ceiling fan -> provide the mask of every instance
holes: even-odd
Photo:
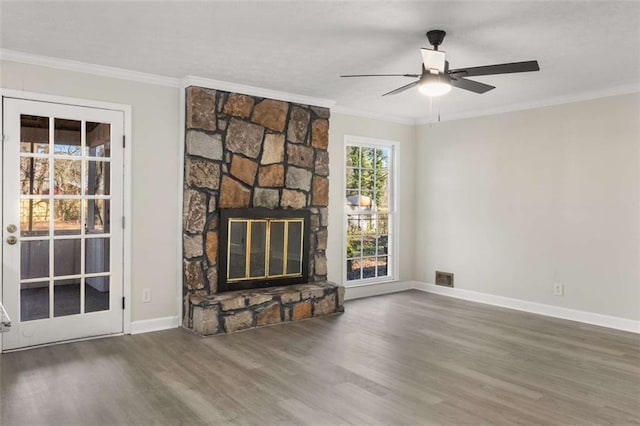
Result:
[[[344,75],[340,77],[365,77],[396,76],[418,78],[418,80],[381,95],[384,96],[398,94],[417,85],[420,92],[428,96],[438,96],[448,93],[452,86],[480,94],[487,92],[495,88],[495,86],[467,79],[468,77],[536,71],[540,69],[537,60],[529,61],[482,66],[466,68],[449,69],[449,65],[445,58],[445,52],[438,50],[444,39],[446,32],[442,30],[430,30],[426,35],[433,49],[422,48],[423,65],[421,74],[372,74]]]

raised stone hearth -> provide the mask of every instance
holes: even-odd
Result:
[[[241,330],[328,315],[344,312],[344,287],[326,281],[309,284],[301,284],[289,286],[237,291],[208,295],[190,295],[187,307],[190,312],[186,317],[192,322],[184,325],[202,336],[233,332]]]

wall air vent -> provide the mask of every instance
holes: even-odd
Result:
[[[435,284],[438,285],[449,287],[454,287],[454,275],[455,274],[446,272],[436,271],[435,274]]]

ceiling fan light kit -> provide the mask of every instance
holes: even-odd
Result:
[[[386,93],[382,96],[398,94],[411,88],[417,86],[420,93],[430,97],[441,96],[449,92],[454,87],[480,94],[485,93],[496,88],[491,85],[467,79],[467,77],[538,71],[540,68],[536,60],[456,69],[450,69],[444,52],[437,49],[443,42],[446,32],[441,30],[431,30],[425,34],[434,49],[420,49],[423,59],[422,74],[374,74],[344,75],[340,77],[367,77],[390,76],[419,78],[418,80]]]
[[[421,78],[418,88],[419,92],[427,96],[432,97],[441,96],[451,91],[452,87],[450,81],[452,80],[447,75],[436,72],[430,72]]]

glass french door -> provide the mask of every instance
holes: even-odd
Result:
[[[3,98],[3,273],[2,301],[12,321],[11,330],[2,336],[2,349],[6,350],[54,342],[123,332],[122,279],[123,234],[122,229],[123,201],[123,112],[18,99]]]

